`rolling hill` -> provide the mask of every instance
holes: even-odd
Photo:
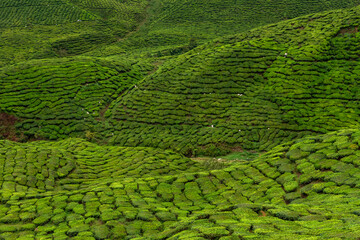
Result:
[[[66,58],[57,60],[43,60],[31,61],[11,67],[5,68],[1,71],[0,94],[0,110],[4,116],[0,121],[0,132],[4,136],[8,135],[14,140],[43,139],[61,139],[71,136],[78,136],[85,137],[85,131],[96,131],[96,127],[104,118],[104,114],[109,104],[119,96],[128,88],[141,79],[148,66],[138,64],[130,60],[122,62],[91,58]],[[21,129],[22,134],[16,134],[16,128]],[[5,121],[12,117],[15,121]]]
[[[73,0],[23,0],[15,1],[5,0],[0,3],[0,36],[2,40],[0,44],[0,66],[13,64],[32,59],[54,58],[78,55],[92,50],[100,46],[114,42],[123,37],[129,32],[134,30],[139,23],[142,22],[145,16],[146,0],[139,1],[131,0],[124,2],[113,0],[95,0],[91,1]]]
[[[212,146],[235,148],[240,146],[249,149],[268,149],[282,142],[308,134],[323,133],[344,128],[359,127],[359,88],[358,83],[359,55],[358,16],[360,7],[347,10],[340,10],[314,14],[255,29],[245,33],[217,40],[199,47],[190,52],[170,61],[153,74],[113,102],[105,115],[112,119],[110,121],[118,131],[113,138],[113,143],[125,145],[141,145],[165,148],[169,147],[190,155]],[[139,134],[135,135],[128,129],[135,129]]]
[[[359,126],[358,45],[359,6],[351,9],[330,11],[305,16],[215,40],[168,61],[150,76],[143,78],[152,68],[149,60],[127,60],[120,58],[68,58],[27,62],[11,67],[4,67],[0,70],[2,75],[2,96],[0,108],[5,116],[1,118],[6,131],[17,132],[15,139],[62,139],[68,136],[79,137],[87,136],[89,140],[126,146],[147,146],[173,150],[189,155],[220,155],[235,149],[267,150],[283,142],[304,136]],[[65,88],[67,93],[65,99],[62,92]],[[9,134],[13,140],[15,134]]]
[[[130,54],[141,58],[148,57],[153,58],[176,55],[187,52],[194,47],[215,38],[230,34],[235,34],[256,27],[303,15],[327,10],[352,7],[360,4],[360,0],[344,0],[340,1],[330,0],[300,0],[254,0],[249,2],[244,0],[206,1],[193,0],[189,1],[171,0],[77,0],[21,0],[16,1],[4,0],[0,5],[0,36],[2,40],[0,44],[0,67],[21,62],[32,59],[55,58],[79,55],[85,55],[101,57],[119,55],[126,59]]]
[[[319,239],[360,239],[360,63],[360,0],[354,0],[212,0],[206,1],[192,0],[2,0],[0,7],[0,240],[57,239],[93,240],[106,239],[162,240]]]
[[[124,40],[113,44],[109,46],[105,46],[91,53],[97,56],[101,56],[114,55],[113,51],[117,49],[117,53],[123,51],[125,55],[133,54],[145,57],[157,57],[177,55],[187,52],[197,45],[201,44],[213,39],[227,35],[240,33],[249,30],[253,28],[312,13],[329,10],[336,9],[353,7],[360,4],[360,1],[339,1],[329,0],[325,1],[301,0],[255,0],[251,1],[243,0],[225,0],[221,1],[213,0],[204,1],[200,0],[154,0],[149,2],[147,19],[136,32]]]
[[[0,237],[4,239],[34,239],[43,238],[68,239],[264,239],[358,239],[360,218],[359,205],[360,183],[359,156],[360,134],[359,130],[342,130],[342,131],[301,139],[278,146],[272,150],[251,162],[239,163],[223,169],[210,171],[202,169],[200,165],[171,152],[145,148],[100,147],[78,139],[70,139],[56,143],[38,142],[22,144],[5,141],[0,142],[0,159],[2,171],[0,177]]]

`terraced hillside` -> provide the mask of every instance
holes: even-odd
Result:
[[[238,148],[265,150],[292,139],[310,134],[323,133],[344,128],[359,126],[358,45],[359,6],[348,10],[339,10],[315,14],[256,29],[230,37],[222,38],[199,47],[190,52],[170,61],[149,77],[138,83],[145,73],[152,69],[147,65],[134,62],[118,62],[120,58],[115,57],[111,60],[83,58],[35,61],[1,69],[2,81],[0,105],[2,127],[0,134],[10,139],[60,139],[68,136],[83,137],[100,142],[131,146],[147,146],[165,149],[169,148],[187,155],[220,155]],[[68,93],[64,97],[63,90]]]
[[[115,54],[114,51],[121,52],[121,48],[127,54],[129,54],[129,47],[136,54],[144,56],[153,56],[157,57],[173,55],[178,55],[188,51],[198,45],[218,37],[222,37],[229,34],[235,34],[249,30],[253,28],[308,14],[334,9],[347,8],[359,5],[360,1],[356,0],[339,1],[329,0],[325,1],[303,0],[255,0],[251,1],[245,0],[225,0],[221,1],[213,0],[204,1],[200,0],[155,0],[149,1],[148,18],[144,25],[135,33],[125,40],[110,46],[106,46],[92,54],[103,56]]]
[[[0,44],[0,66],[17,63],[31,59],[37,59],[72,56],[84,54],[92,56],[106,56],[121,55],[126,57],[130,54],[139,57],[157,57],[181,54],[188,51],[198,45],[214,38],[228,34],[233,34],[256,27],[307,14],[326,10],[351,7],[360,4],[360,0],[345,0],[339,1],[331,0],[321,1],[315,0],[277,0],[273,1],[261,0],[248,1],[242,0],[209,1],[191,0],[184,1],[154,0],[129,0],[125,1],[115,0],[20,0],[15,1],[3,0],[0,4],[0,36],[2,40]]]
[[[96,19],[96,15],[92,14],[65,1],[57,0],[42,0],[38,1],[28,0],[13,1],[9,0],[3,0],[0,4],[0,28],[17,27],[23,26],[22,27],[40,24],[45,25],[51,25],[60,24],[68,22],[76,22],[77,20],[86,21],[90,21]]]
[[[172,175],[182,171],[193,172],[197,170],[202,170],[200,164],[193,162],[189,159],[168,151],[146,148],[134,148],[98,146],[80,139],[69,139],[56,142],[48,142],[44,141],[22,144],[6,141],[1,142],[2,155],[1,170],[1,185],[3,190],[8,191],[13,191],[21,189],[25,191],[52,190],[56,191],[67,190],[75,190],[87,187],[95,182],[101,182],[103,179],[132,177],[135,178],[156,176],[163,175]]]
[[[1,181],[0,200],[0,238],[5,239],[38,239],[42,238],[69,239],[254,239],[357,239],[360,233],[360,215],[359,211],[360,183],[359,156],[360,130],[344,130],[323,135],[305,138],[278,146],[268,153],[251,162],[237,164],[221,170],[205,171],[198,164],[171,152],[144,148],[100,147],[75,138],[56,143],[40,142],[22,144],[5,141],[0,142]],[[148,168],[158,166],[158,171]]]
[[[96,240],[103,239],[170,240],[311,239],[345,239],[358,240],[360,235],[360,63],[360,7],[316,13],[321,10],[350,7],[360,4],[358,0],[339,1],[291,0],[222,1],[176,0],[26,0],[12,1],[4,0],[0,5],[0,240],[55,239]],[[296,17],[306,13],[312,14],[277,23],[281,20]],[[266,23],[274,24],[249,30]],[[250,158],[238,160],[239,155]]]
[[[340,10],[310,15],[264,27],[231,37],[218,40],[200,47],[169,62],[113,103],[105,115],[112,118],[111,122],[117,131],[111,141],[117,144],[135,146],[140,145],[175,149],[186,154],[209,153],[208,149],[235,148],[239,146],[250,149],[268,149],[280,143],[306,134],[323,133],[344,128],[360,126],[359,117],[359,35],[358,31],[360,7],[347,10]],[[136,135],[130,129],[136,129]]]
[[[144,20],[147,0],[131,0],[124,2],[113,0],[94,0],[90,1],[70,0],[19,0],[17,1],[5,0],[0,2],[0,34],[1,40],[0,47],[0,67],[5,65],[12,64],[31,59],[62,57],[77,55],[90,51],[100,46],[114,42],[136,28],[137,25]]]
[[[57,139],[69,136],[78,136],[105,142],[129,146],[147,146],[173,149],[188,155],[220,155],[234,148],[261,149],[270,149],[278,144],[307,134],[322,133],[347,127],[359,127],[358,97],[358,35],[357,31],[359,7],[348,10],[341,10],[312,15],[257,29],[228,38],[224,38],[197,48],[191,52],[171,61],[141,83],[137,84],[145,72],[152,69],[148,66],[137,66],[132,63],[116,63],[116,61],[83,59],[51,61],[36,61],[2,69],[2,97],[0,102],[2,129],[2,135],[12,139],[20,138],[14,136],[16,131],[25,134],[25,138],[37,138]],[[69,94],[65,97],[62,92],[65,88]]]
[[[54,139],[65,138],[71,136],[79,136],[92,138],[92,132],[97,131],[95,126],[104,120],[104,113],[111,102],[119,96],[128,88],[141,79],[143,71],[141,66],[136,67],[132,62],[107,61],[93,58],[74,58],[74,59],[35,61],[13,67],[1,69],[0,78],[0,112],[5,112],[4,117],[0,119],[0,132],[4,136],[9,136],[14,140],[21,138],[40,139],[38,138]],[[5,121],[12,117],[14,121]],[[17,129],[20,133],[16,133]]]

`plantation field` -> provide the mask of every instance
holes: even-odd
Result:
[[[141,58],[157,58],[182,54],[207,41],[229,34],[235,34],[253,28],[315,12],[327,10],[352,7],[359,4],[360,0],[349,0],[337,1],[333,0],[321,1],[280,0],[272,1],[261,0],[247,1],[242,0],[232,1],[203,1],[135,0],[124,1],[114,0],[27,0],[15,1],[5,0],[0,3],[0,36],[2,40],[0,44],[0,66],[18,63],[26,60],[81,55],[95,56],[99,57],[119,55],[125,58],[131,55]]]
[[[91,138],[91,132],[96,131],[96,125],[104,119],[104,113],[111,102],[119,96],[141,78],[145,70],[132,65],[131,61],[123,63],[98,59],[81,58],[77,59],[50,61],[35,61],[9,68],[2,69],[0,87],[0,111],[17,117],[16,127],[24,134],[19,138],[42,139],[40,138],[53,139],[65,138],[69,136],[80,136],[85,137],[85,132],[89,133],[86,137]]]
[[[71,0],[67,1],[63,0],[23,0],[17,1],[5,0],[0,3],[0,28],[20,27],[35,25],[55,25],[70,22],[92,21],[102,19],[102,20],[115,21],[119,24],[128,25],[136,24],[136,21],[141,19],[142,11],[147,4],[147,0],[137,1],[128,1],[125,3],[115,0],[95,0],[91,1],[83,0]]]
[[[0,240],[64,239],[87,240],[111,239],[158,240],[231,240],[250,239],[359,240],[360,233],[360,0],[148,0],[1,0],[0,8]]]
[[[360,3],[358,0],[346,1],[339,1],[329,0],[325,1],[301,0],[256,0],[252,1],[244,0],[225,0],[221,1],[213,0],[204,1],[200,0],[155,0],[149,2],[148,14],[148,18],[144,25],[135,33],[123,41],[114,44],[109,47],[105,47],[91,54],[98,56],[113,55],[112,50],[117,49],[127,49],[126,54],[130,54],[128,50],[130,48],[134,54],[147,57],[150,56],[157,57],[177,55],[184,53],[190,50],[195,46],[216,38],[231,34],[235,34],[249,30],[253,28],[280,21],[297,17],[303,15],[327,10],[354,7]]]
[[[49,1],[43,0],[37,1],[29,0],[13,1],[9,0],[5,0],[0,3],[0,28],[19,27],[29,27],[32,25],[42,24],[43,25],[51,25],[62,24],[68,22],[74,22],[79,20],[84,21],[88,21],[96,19],[96,16],[79,8],[67,3],[66,1],[53,0]]]
[[[111,142],[117,144],[133,146],[139,145],[174,149],[189,155],[213,151],[216,156],[224,154],[213,149],[231,149],[240,146],[247,149],[269,149],[283,142],[309,134],[323,133],[349,127],[359,127],[359,88],[358,84],[359,54],[359,34],[356,29],[359,24],[358,14],[360,8],[356,7],[349,10],[335,11],[316,14],[257,29],[231,37],[217,40],[199,47],[167,63],[152,75],[146,78],[133,89],[113,102],[106,114],[118,132]],[[140,133],[135,136],[129,129],[136,129]]]
[[[137,1],[130,0],[125,3],[115,0],[72,1],[60,0],[27,0],[15,1],[5,0],[0,3],[0,67],[32,59],[53,58],[78,55],[92,50],[105,44],[113,43],[135,29],[138,24],[144,20],[147,0]]]
[[[358,7],[345,10],[338,10],[310,15],[267,26],[229,37],[221,38],[198,47],[187,53],[166,62],[156,70],[151,65],[151,59],[133,60],[120,57],[104,58],[82,58],[35,61],[1,69],[2,79],[2,96],[0,103],[1,111],[18,119],[15,125],[18,139],[62,139],[68,136],[85,137],[90,140],[124,146],[139,146],[171,149],[189,156],[209,155],[214,156],[224,155],[238,148],[261,151],[268,150],[277,145],[300,137],[342,129],[359,127],[359,89],[358,84],[359,58]],[[79,49],[87,45],[74,39],[73,43],[79,45]],[[157,71],[144,78],[152,69]],[[65,96],[61,90],[66,90]]]
[[[76,138],[58,142],[37,142],[22,144],[5,141],[0,142],[0,159],[1,165],[0,186],[0,236],[4,239],[39,239],[43,238],[68,239],[271,239],[357,239],[360,233],[359,205],[360,185],[359,154],[360,134],[359,130],[345,130],[337,132],[298,140],[281,145],[251,162],[240,163],[220,170],[205,170],[197,163],[171,152],[145,148],[102,147]]]

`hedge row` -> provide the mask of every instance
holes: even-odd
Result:
[[[203,43],[216,38],[247,31],[251,29],[269,24],[274,23],[308,14],[335,9],[349,8],[359,5],[360,1],[356,0],[339,1],[331,0],[324,1],[310,0],[274,0],[270,1],[264,0],[249,1],[243,0],[227,0],[219,1],[213,0],[204,2],[200,0],[164,0],[160,1],[151,1],[149,10],[150,16],[147,22],[139,31],[124,42],[118,43],[121,47],[126,48],[130,47],[134,49],[134,53],[141,46],[142,52],[147,51],[150,56],[177,55],[184,52],[178,50],[185,47],[191,40],[195,40],[199,43]],[[166,46],[166,50],[162,49]]]
[[[10,68],[2,69],[1,74],[1,88],[0,111],[17,116],[20,120],[17,126],[19,131],[24,133],[30,137],[55,139],[64,138],[70,135],[84,136],[86,130],[92,131],[93,126],[104,120],[103,115],[108,105],[128,88],[141,78],[142,74],[140,71],[126,62],[122,63],[92,59],[81,58],[83,59],[64,60],[58,61],[39,61],[32,64],[25,64]]]
[[[240,146],[252,149],[268,149],[281,142],[281,138],[295,138],[306,134],[323,133],[349,127],[359,127],[359,100],[358,70],[359,46],[357,29],[360,23],[358,16],[360,7],[346,10],[339,10],[311,15],[253,30],[245,33],[222,39],[201,46],[167,63],[154,74],[147,78],[130,91],[112,103],[106,115],[118,132],[113,139],[113,143],[149,145],[159,147],[163,145],[184,149],[183,154],[190,148],[197,149],[201,146],[212,144],[225,145],[229,148]],[[128,129],[136,128],[135,134]],[[152,138],[151,143],[146,140]]]
[[[0,200],[0,237],[4,239],[31,239],[35,238],[76,239],[258,239],[284,238],[289,239],[322,239],[326,238],[357,239],[359,235],[360,215],[358,209],[360,193],[359,147],[360,135],[359,130],[345,130],[329,134],[305,138],[279,146],[251,162],[238,163],[224,169],[207,171],[200,169],[198,164],[171,152],[145,148],[102,147],[76,139],[70,139],[59,142],[38,142],[22,144],[5,141],[0,142],[1,177]],[[21,181],[21,176],[34,177],[35,172],[38,185],[31,187]],[[42,178],[48,183],[53,175],[56,188],[45,191],[41,186]],[[128,163],[134,161],[145,166],[133,169]],[[163,171],[151,171],[146,173],[152,167]]]
[[[89,21],[95,20],[97,16],[78,7],[67,3],[64,1],[43,1],[45,0],[37,1],[32,0],[12,1],[6,1],[8,0],[0,2],[0,28],[19,27],[30,27],[33,25],[53,25],[79,21]]]

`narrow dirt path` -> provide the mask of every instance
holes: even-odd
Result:
[[[149,15],[148,10],[150,7],[150,3],[146,6],[145,11],[145,15],[146,13],[144,20],[143,18],[143,22],[142,20],[135,29],[135,30],[132,31],[126,34],[123,38],[119,38],[118,41],[118,42],[126,40],[131,36],[140,30],[141,27],[148,21]]]

